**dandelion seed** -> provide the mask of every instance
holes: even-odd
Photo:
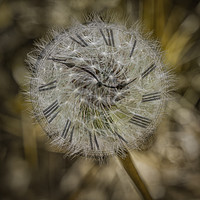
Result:
[[[108,155],[122,154],[127,149],[136,149],[141,148],[141,141],[148,143],[148,139],[154,132],[163,114],[168,97],[168,93],[170,86],[169,74],[166,70],[161,58],[161,54],[157,46],[143,38],[138,28],[133,28],[129,29],[116,24],[110,24],[100,21],[95,21],[82,25],[77,25],[61,33],[56,33],[56,37],[52,35],[52,41],[37,45],[42,49],[38,55],[32,57],[29,55],[29,62],[32,69],[30,79],[30,97],[35,115],[46,132],[51,138],[53,144],[57,146],[70,155],[79,154],[85,156],[89,156],[102,158]]]

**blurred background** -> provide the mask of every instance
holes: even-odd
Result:
[[[34,41],[44,36],[47,31],[53,27],[67,27],[76,19],[84,21],[83,16],[94,12],[99,13],[106,12],[115,14],[116,20],[126,19],[128,25],[134,24],[137,20],[141,21],[146,32],[152,31],[152,38],[160,41],[162,49],[166,53],[166,58],[171,70],[177,75],[175,99],[168,104],[167,115],[157,130],[158,137],[152,148],[144,152],[133,151],[132,155],[139,172],[145,181],[154,199],[161,200],[200,200],[200,52],[200,0],[56,0],[0,0],[0,199],[5,200],[36,200],[122,200],[141,199],[131,181],[116,158],[112,158],[100,166],[95,162],[81,158],[64,158],[63,154],[52,151],[47,143],[47,139],[39,125],[35,124],[29,113],[31,106],[26,104],[22,92],[26,87],[27,68],[24,62],[27,54],[33,47]]]

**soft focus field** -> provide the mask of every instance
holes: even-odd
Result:
[[[138,193],[116,158],[111,158],[107,163],[100,166],[96,163],[82,158],[63,158],[63,154],[55,152],[47,145],[47,140],[42,130],[38,124],[35,125],[30,113],[31,106],[26,104],[22,93],[26,88],[27,69],[24,61],[28,52],[33,48],[34,41],[44,36],[47,31],[53,27],[62,27],[66,28],[76,19],[83,21],[83,16],[93,12],[100,13],[105,12],[114,13],[119,21],[125,18],[128,26],[140,19],[146,32],[152,31],[152,38],[160,41],[162,49],[166,52],[166,60],[177,77],[174,98],[168,105],[167,114],[157,130],[157,139],[152,148],[144,152],[132,152],[133,158],[140,173],[147,185],[154,199],[161,200],[200,200],[200,52],[200,0],[57,0],[0,0],[0,199],[5,200],[106,200],[140,200]]]

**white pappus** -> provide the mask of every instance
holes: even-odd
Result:
[[[119,154],[121,155],[128,149],[142,149],[150,144],[156,128],[163,115],[166,103],[169,98],[169,92],[171,85],[171,76],[162,60],[161,52],[158,43],[146,39],[142,36],[137,26],[128,29],[125,26],[112,23],[106,23],[100,20],[96,20],[85,24],[77,24],[66,30],[52,32],[48,40],[40,42],[36,45],[37,47],[36,52],[29,55],[27,60],[30,68],[30,87],[28,92],[35,116],[49,137],[52,144],[63,152],[70,156],[75,155],[82,155],[88,157],[102,158],[106,156]]]

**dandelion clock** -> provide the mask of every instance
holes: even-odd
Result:
[[[77,24],[67,30],[59,32],[53,32],[47,41],[43,41],[38,44],[37,53],[32,53],[28,59],[31,70],[30,85],[30,97],[34,112],[36,118],[43,128],[53,144],[68,155],[78,155],[101,158],[105,156],[120,154],[121,156],[128,149],[140,149],[149,143],[156,127],[162,116],[165,105],[170,84],[168,80],[169,76],[162,61],[160,52],[157,44],[142,37],[137,27],[129,29],[122,25],[110,24],[98,20],[85,24]]]

